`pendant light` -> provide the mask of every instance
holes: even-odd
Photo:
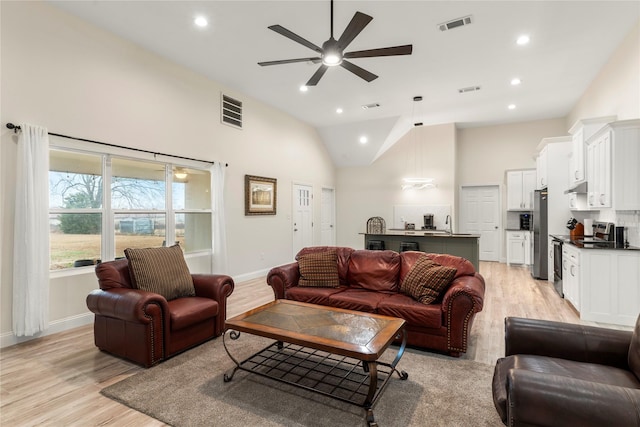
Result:
[[[415,96],[413,99],[412,117],[413,129],[410,130],[412,140],[414,147],[414,157],[413,155],[414,163],[414,176],[403,178],[402,190],[417,189],[415,190],[427,189],[436,187],[435,182],[433,178],[424,177],[424,174],[422,168],[423,157],[419,148],[418,134],[415,128],[423,125],[423,122],[416,122],[415,115],[416,104],[422,101],[422,96]],[[418,170],[418,159],[420,163],[420,174]]]

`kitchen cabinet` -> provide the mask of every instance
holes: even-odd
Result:
[[[545,145],[539,153],[536,159],[536,189],[543,189],[547,188],[548,184],[548,146]]]
[[[531,193],[535,190],[536,184],[536,170],[519,170],[515,171],[507,171],[507,210],[523,210],[528,211],[532,210],[532,197]]]
[[[580,299],[580,290],[581,286],[580,279],[580,250],[568,244],[564,244],[562,251],[562,269],[563,291],[565,300],[569,301],[578,312],[581,312]]]
[[[569,193],[568,196],[569,204],[569,208],[573,211],[582,211],[589,210],[587,203],[587,193]]]
[[[533,231],[524,231],[524,265],[532,265],[533,261]]]
[[[568,130],[572,137],[572,155],[569,164],[569,185],[571,189],[587,179],[586,172],[586,141],[599,129],[606,124],[616,120],[616,116],[610,116],[606,117],[601,117],[579,120]]]
[[[595,133],[587,142],[587,179],[588,183],[587,204],[589,209],[598,210],[604,208],[612,208],[618,211],[631,210],[640,210],[640,170],[638,166],[640,162],[640,119],[609,123]]]
[[[569,177],[570,181],[570,186],[576,185],[586,180],[585,154],[584,141],[584,129],[580,127],[572,136],[572,155],[570,159],[570,173]]]
[[[548,195],[547,202],[547,216],[548,234],[553,234],[557,235],[566,234],[566,230],[565,226],[567,219],[573,216],[570,210],[568,196],[565,192],[568,188],[569,179],[567,165],[571,151],[571,139],[568,135],[564,137],[551,137],[542,139],[536,150],[539,154],[537,157],[537,164],[546,176],[547,191]],[[542,183],[538,177],[538,182]]]
[[[530,247],[531,241],[530,231],[507,231],[507,264],[510,265],[512,264],[531,265],[531,251]]]
[[[589,208],[597,210],[601,208],[607,208],[611,207],[611,132],[609,130],[596,134],[587,144],[587,179],[588,183],[587,204]]]
[[[585,320],[619,325],[634,326],[640,309],[640,251],[632,250],[611,250],[581,249],[580,254],[579,278],[580,294],[580,318]]]

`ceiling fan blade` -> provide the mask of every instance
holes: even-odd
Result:
[[[382,48],[350,52],[344,54],[344,58],[355,58],[376,57],[389,56],[406,55],[410,55],[412,52],[412,45],[404,45],[402,46],[398,46]]]
[[[285,64],[291,63],[304,62],[312,62],[316,63],[321,61],[321,57],[311,57],[307,58],[302,58],[283,60],[268,61],[258,62],[258,65],[265,66]]]
[[[328,69],[328,66],[324,65],[321,65],[318,69],[306,84],[306,86],[316,86],[319,81]]]
[[[356,12],[352,19],[340,37],[338,41],[338,47],[342,50],[346,48],[353,40],[368,24],[373,18],[370,16],[360,12]]]
[[[344,59],[340,65],[344,68],[355,74],[368,82],[370,82],[378,78],[378,76]]]
[[[279,25],[273,25],[268,27],[270,29],[298,43],[321,54],[322,53],[322,49],[314,44],[285,28]]]

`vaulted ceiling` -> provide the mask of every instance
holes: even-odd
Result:
[[[456,123],[460,128],[562,117],[569,112],[616,48],[640,18],[640,2],[633,1],[336,1],[334,5],[334,34],[337,39],[357,10],[374,18],[351,44],[348,51],[413,44],[413,55],[375,58],[358,58],[350,61],[380,77],[368,83],[342,67],[331,67],[318,84],[304,92],[299,90],[319,67],[317,63],[308,62],[262,67],[257,62],[315,56],[315,52],[267,28],[277,23],[320,47],[330,36],[330,1],[89,1],[50,1],[54,5],[179,64],[183,65],[241,93],[247,94],[294,116],[316,127],[337,166],[368,165],[397,141],[417,121],[425,124]],[[439,24],[471,15],[471,24],[444,31],[439,30]],[[196,16],[204,16],[210,24],[202,29],[192,23]],[[522,34],[530,35],[530,43],[519,46],[515,41]],[[476,91],[460,93],[460,88],[479,87]],[[376,103],[379,107],[363,109],[363,105]],[[417,94],[423,97],[422,103],[412,101]],[[513,78],[521,79],[519,85],[510,84]],[[365,144],[360,142],[361,135],[368,137]]]

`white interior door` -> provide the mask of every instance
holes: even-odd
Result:
[[[302,248],[313,245],[313,207],[312,205],[313,197],[312,187],[307,185],[293,184],[293,253],[294,257]]]
[[[321,209],[321,245],[326,246],[335,246],[335,230],[334,223],[335,225],[334,190],[331,188],[322,188]]]
[[[493,186],[474,186],[462,187],[461,193],[460,214],[460,232],[465,233],[480,234],[479,251],[479,259],[483,261],[499,261],[500,257],[500,243],[501,239],[500,226],[500,202],[499,198],[500,190],[498,185]]]

